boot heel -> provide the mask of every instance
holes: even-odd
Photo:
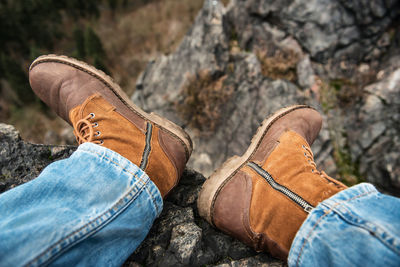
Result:
[[[203,185],[199,195],[197,203],[200,216],[206,219],[209,223],[213,225],[211,217],[211,213],[215,198],[221,188],[225,185],[244,162],[243,158],[238,156],[234,156],[229,158],[226,162],[209,177]]]

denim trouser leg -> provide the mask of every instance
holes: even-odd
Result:
[[[110,266],[121,265],[143,240],[147,234],[154,220],[162,210],[162,198],[157,188],[145,173],[132,163],[118,154],[106,148],[86,142],[69,158],[51,164],[34,180],[4,193],[0,195],[0,266],[38,265],[89,266]]]
[[[400,266],[400,199],[379,193],[371,184],[360,184],[340,192],[324,201],[313,210],[301,227],[292,244],[288,260],[289,266]]]

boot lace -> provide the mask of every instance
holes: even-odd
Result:
[[[79,120],[78,120],[74,126],[74,134],[79,145],[80,144],[88,142],[89,142],[101,145],[105,142],[104,141],[100,139],[96,139],[101,135],[101,131],[95,131],[94,128],[98,127],[98,123],[96,122],[91,122],[91,121],[95,116],[94,112],[89,114],[86,117]]]
[[[309,164],[313,167],[311,171],[316,174],[320,176],[325,179],[328,183],[332,184],[339,188],[342,188],[342,185],[338,184],[323,171],[319,171],[314,160],[314,156],[312,151],[311,150],[308,146],[302,145],[302,147],[305,151],[304,154],[307,159]]]

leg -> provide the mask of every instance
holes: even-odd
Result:
[[[45,265],[49,264],[69,266],[81,265],[92,266],[120,266],[141,242],[147,234],[154,220],[162,210],[162,200],[159,190],[144,172],[135,165],[115,152],[101,146],[87,143],[80,146],[70,158],[53,163],[46,168],[37,179],[6,192],[0,195],[0,251],[0,260],[2,266],[39,265]]]
[[[288,260],[289,266],[398,266],[400,262],[400,199],[379,193],[371,184],[360,184],[345,190],[322,202],[307,218],[301,227],[294,240],[291,248]]]

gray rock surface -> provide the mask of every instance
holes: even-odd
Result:
[[[398,15],[399,2],[393,1],[371,0],[367,1],[361,0],[287,0],[283,1],[267,0],[251,0],[247,1],[234,1],[234,7],[229,11],[235,14],[232,19],[238,27],[249,27],[249,24],[255,25],[267,22],[275,25],[296,38],[304,49],[317,61],[324,62],[331,58],[345,57],[354,60],[360,60],[378,55],[378,53],[370,53],[376,49],[380,50],[378,41],[386,29]],[[241,40],[244,45],[259,45],[259,42],[253,42],[254,32]],[[247,16],[241,16],[236,20],[236,13],[246,9],[250,15],[248,20],[240,20]],[[257,19],[258,23],[250,22]],[[257,26],[250,26],[255,30]]]
[[[359,160],[360,167],[360,171],[366,175],[366,180],[373,181],[381,185],[387,190],[395,194],[399,194],[400,184],[400,156],[400,96],[400,68],[390,72],[387,77],[375,83],[369,85],[363,89],[367,92],[364,97],[365,99],[357,115],[357,124],[352,126],[348,125],[349,139],[352,144],[351,151],[354,159]]]
[[[235,240],[212,227],[198,215],[196,204],[197,196],[201,186],[205,180],[204,176],[194,171],[186,169],[180,183],[170,194],[164,202],[164,209],[160,216],[155,222],[148,236],[137,250],[126,262],[123,266],[201,266],[205,265],[214,266],[259,266],[283,266],[282,262],[271,257],[266,254],[258,254],[240,242]],[[0,193],[36,178],[44,167],[53,162],[70,156],[76,148],[75,146],[55,146],[31,144],[23,141],[13,126],[0,123]]]
[[[72,154],[76,147],[72,146],[59,146],[49,145],[31,144],[23,141],[17,131],[13,126],[0,123],[0,193],[31,180],[39,175],[42,169],[53,161],[65,158]]]
[[[161,114],[183,126],[193,138],[196,147],[188,166],[208,176],[230,156],[243,154],[259,124],[276,109],[296,103],[310,104],[322,112],[325,120],[321,134],[312,147],[320,168],[337,178],[342,178],[350,184],[367,180],[394,194],[400,194],[398,179],[400,168],[396,161],[399,155],[400,146],[397,140],[400,134],[397,122],[399,111],[399,98],[396,72],[399,67],[400,41],[399,19],[400,5],[399,1],[365,0],[280,0],[232,0],[226,8],[218,1],[206,1],[193,26],[175,52],[150,62],[138,81],[137,90],[131,99],[146,110]],[[200,85],[203,80],[212,79],[217,92],[224,91],[219,102],[193,102],[183,108],[192,109],[192,117],[207,113],[218,113],[214,121],[218,122],[216,128],[204,130],[193,124],[189,115],[182,114],[182,105],[195,94],[201,101],[201,93],[196,93],[196,78]],[[205,79],[202,75],[205,71],[210,74]]]

